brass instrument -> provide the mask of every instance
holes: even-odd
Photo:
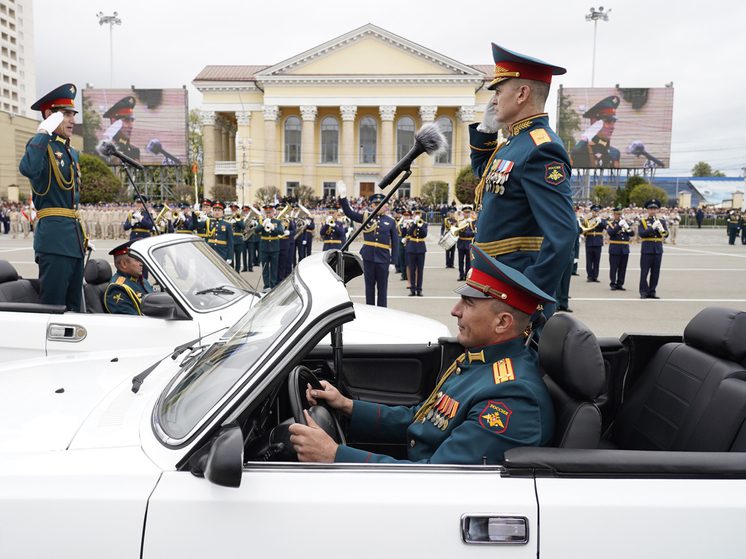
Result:
[[[418,217],[415,221],[415,225],[419,228],[423,227],[424,223],[424,221],[421,216],[420,218],[418,215]]]
[[[286,205],[275,218],[275,219],[279,220],[283,220],[284,216],[293,208],[290,204],[286,204]]]
[[[308,226],[307,220],[312,218],[310,212],[300,204],[298,204],[298,207],[294,209],[293,213],[293,217],[295,221],[296,225],[296,232],[293,239],[298,239],[306,230]]]
[[[585,233],[589,232],[596,228],[601,222],[600,218],[596,217],[594,217],[589,220],[588,221],[588,225],[586,226],[582,225],[582,222],[580,225],[582,232]]]
[[[162,233],[167,232],[168,228],[168,222],[169,218],[165,216],[169,213],[172,214],[175,212],[165,203],[164,206],[158,214],[155,219],[154,223],[157,229]]]

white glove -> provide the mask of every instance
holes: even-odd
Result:
[[[594,138],[603,127],[605,121],[598,120],[583,132],[580,137],[580,140],[588,142]]]
[[[232,265],[232,260],[230,259],[226,259],[226,262],[228,265]]]
[[[271,218],[265,218],[262,223],[262,224],[265,229],[272,228],[272,222]]]
[[[395,272],[396,268],[394,264],[390,264],[389,267],[389,271],[391,272]]]
[[[64,115],[60,112],[53,113],[43,121],[40,124],[36,132],[44,132],[51,136],[54,132],[64,120]]]
[[[336,184],[336,191],[339,198],[347,198],[347,189],[346,184],[342,181],[337,181]]]
[[[622,218],[619,222],[619,226],[623,228],[627,228],[628,227],[628,223],[623,219]]]
[[[87,248],[90,252],[94,252],[96,249],[93,242],[89,239],[87,242]]]
[[[122,120],[119,119],[112,123],[103,134],[103,139],[111,141],[122,128]]]
[[[455,236],[458,234],[458,229],[456,226],[452,226],[450,229],[451,234]]]
[[[206,214],[204,213],[203,213],[199,215],[198,222],[203,223],[205,223],[207,220],[208,219]]]
[[[283,237],[289,237],[290,235],[290,231],[288,230],[284,230],[283,233]]]
[[[307,243],[306,239],[305,241],[304,239],[301,244],[304,245],[308,244]]]
[[[142,213],[138,210],[133,213],[132,218],[133,222],[140,222],[142,219]]]
[[[491,98],[487,104],[482,121],[477,127],[477,130],[481,132],[490,134],[495,133],[500,129],[500,125],[496,115],[496,107]]]

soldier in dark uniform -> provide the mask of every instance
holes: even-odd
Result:
[[[590,209],[590,217],[583,220],[581,227],[585,240],[586,268],[588,282],[599,282],[599,272],[602,248],[603,246],[604,232],[606,228],[606,220],[599,218],[598,213],[600,209],[599,205],[592,205]]]
[[[696,212],[696,218],[697,226],[700,230],[701,228],[704,220],[705,214],[704,210],[702,208],[698,208]]]
[[[278,281],[284,280],[292,271],[294,255],[294,235],[296,231],[296,226],[295,221],[289,216],[290,212],[285,212],[285,217],[281,220],[283,228],[283,232],[279,244],[278,271]]]
[[[139,208],[129,214],[123,224],[123,229],[129,232],[131,241],[147,238],[155,234],[155,227],[151,215],[143,209]],[[135,197],[135,202],[139,203],[139,198]]]
[[[738,212],[734,210],[730,210],[728,213],[727,222],[727,231],[728,241],[729,245],[734,245],[739,232],[740,218]]]
[[[476,233],[476,229],[471,206],[465,204],[462,208],[463,220],[457,227],[458,231],[458,238],[457,243],[459,276],[457,281],[465,281],[467,275],[471,266],[471,249],[473,240]]]
[[[262,267],[262,277],[265,290],[270,290],[278,284],[279,243],[284,231],[281,221],[274,218],[274,207],[268,204],[262,207],[265,215],[261,223],[258,224],[255,230],[255,236],[259,237],[260,260]]]
[[[209,237],[207,239],[208,244],[230,265],[234,254],[234,239],[233,230],[230,224],[223,218],[223,214],[225,206],[222,202],[217,201],[212,204],[212,218],[210,221]]]
[[[495,90],[495,95],[489,103],[482,124],[469,126],[472,169],[480,181],[475,190],[475,202],[482,205],[477,222],[474,244],[502,262],[522,272],[541,289],[550,294],[554,294],[572,250],[576,229],[570,186],[571,169],[568,155],[560,139],[549,126],[547,114],[543,112],[552,76],[566,73],[565,69],[493,45],[493,57],[496,65],[494,79],[487,88]],[[497,130],[503,126],[507,127],[508,139],[497,147]],[[553,304],[544,309],[545,315],[551,315]]]
[[[312,216],[309,214],[305,219],[305,228],[303,232],[297,240],[298,246],[298,261],[299,261],[306,257],[311,255],[312,251],[313,237],[315,229],[315,222]]]
[[[114,314],[142,315],[141,306],[143,296],[154,291],[151,285],[143,276],[143,263],[130,255],[129,247],[134,241],[129,241],[109,251],[109,254],[113,256],[116,270],[104,294],[104,305],[107,312]]]
[[[410,279],[410,296],[422,296],[422,286],[425,263],[426,247],[426,242],[428,230],[428,225],[423,219],[421,211],[417,210],[414,213],[414,219],[412,223],[406,231],[407,245],[407,262],[408,276]]]
[[[446,215],[443,218],[441,229],[441,237],[448,231],[457,226],[457,221],[455,217],[455,210],[448,210]],[[454,268],[456,246],[455,244],[449,249],[445,250],[445,265],[446,269],[450,268]]]
[[[746,209],[741,214],[739,221],[739,225],[741,233],[741,239],[742,245],[746,245]]]
[[[111,123],[108,129],[104,133],[104,139],[110,140],[122,154],[127,156],[137,161],[140,159],[140,149],[132,145],[130,141],[134,123],[134,109],[136,102],[135,97],[130,95],[121,99],[103,114],[103,118],[109,118]]]
[[[400,279],[402,281],[408,281],[408,274],[406,258],[407,249],[406,242],[407,244],[406,232],[412,221],[412,215],[410,211],[404,210],[401,215],[401,217],[397,222],[397,234],[400,244],[398,253],[398,257],[396,261],[399,267]]]
[[[658,218],[657,213],[661,203],[657,200],[653,199],[645,202],[644,206],[648,211],[647,216],[641,219],[638,229],[638,233],[641,240],[640,280],[639,289],[641,299],[659,299],[656,293],[663,251],[663,241],[669,234],[664,220]]]
[[[407,461],[335,443],[306,413],[307,426],[297,423],[290,426],[291,441],[301,462],[383,463],[410,462],[449,464],[501,464],[506,450],[516,446],[543,446],[551,440],[554,428],[554,412],[551,397],[541,378],[536,352],[526,347],[523,332],[529,322],[529,317],[552,299],[517,271],[491,258],[475,246],[473,250],[474,261],[466,283],[456,290],[462,297],[450,313],[458,319],[459,331],[457,341],[467,349],[447,369],[428,398],[416,406],[390,406],[347,398],[327,381],[322,381],[322,389],[308,389],[306,395],[311,406],[322,401],[350,418],[349,427],[350,437],[363,442],[373,437],[382,442],[407,441]]]
[[[83,256],[88,247],[87,238],[78,213],[80,193],[80,169],[78,153],[70,144],[76,112],[74,101],[77,90],[74,85],[68,83],[57,88],[41,98],[32,105],[30,109],[40,111],[44,120],[39,126],[36,133],[27,143],[19,168],[21,174],[27,177],[31,184],[33,205],[36,209],[37,224],[34,235],[35,260],[38,264],[42,303],[52,305],[65,305],[67,309],[79,312],[82,306]]]
[[[178,214],[174,220],[174,232],[180,234],[194,234],[194,229],[195,227],[193,217],[189,207],[185,204],[180,204]]]
[[[398,257],[399,240],[396,223],[393,218],[387,215],[387,207],[384,206],[363,232],[363,245],[360,252],[363,260],[366,300],[366,304],[387,307],[387,298],[388,280],[390,268]],[[361,214],[351,208],[347,199],[346,185],[339,180],[336,185],[336,190],[339,196],[342,210],[347,217],[353,222],[362,224],[367,217],[368,213]],[[384,194],[374,194],[369,199],[369,211],[373,211],[384,199]]]
[[[208,199],[204,199],[201,204],[201,210],[198,214],[195,211],[194,220],[194,229],[197,235],[198,236],[206,240],[209,238],[212,227],[210,218],[212,211],[213,202]]]
[[[571,160],[573,168],[620,168],[620,151],[609,144],[615,128],[617,108],[620,102],[620,98],[614,95],[605,98],[586,111],[582,116],[590,120],[590,127],[581,134],[580,139],[572,149]]]
[[[330,210],[329,214],[325,219],[324,225],[321,226],[320,230],[320,234],[323,244],[322,250],[324,251],[341,248],[342,245],[346,237],[346,232],[343,223],[337,219],[334,210]]]
[[[606,230],[609,236],[610,287],[612,291],[617,290],[625,291],[624,284],[630,251],[630,240],[634,235],[634,231],[631,226],[623,217],[621,207],[614,207],[614,219],[609,223]]]

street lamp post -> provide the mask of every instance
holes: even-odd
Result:
[[[104,15],[103,11],[97,14],[100,26],[101,25],[109,24],[110,28],[110,87],[113,87],[113,25],[122,25],[122,20],[118,16],[118,12],[114,11],[112,15]]]
[[[611,9],[604,11],[603,5],[597,9],[591,7],[589,13],[585,15],[586,21],[593,21],[594,26],[593,39],[592,64],[592,68],[591,87],[594,87],[595,75],[596,48],[597,26],[598,20],[608,21]]]

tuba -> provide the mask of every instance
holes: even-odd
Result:
[[[294,236],[296,240],[302,235],[304,234],[308,226],[307,221],[308,219],[312,219],[311,213],[303,206],[299,203],[297,208],[295,208],[293,217],[295,221],[296,225],[296,232]]]

